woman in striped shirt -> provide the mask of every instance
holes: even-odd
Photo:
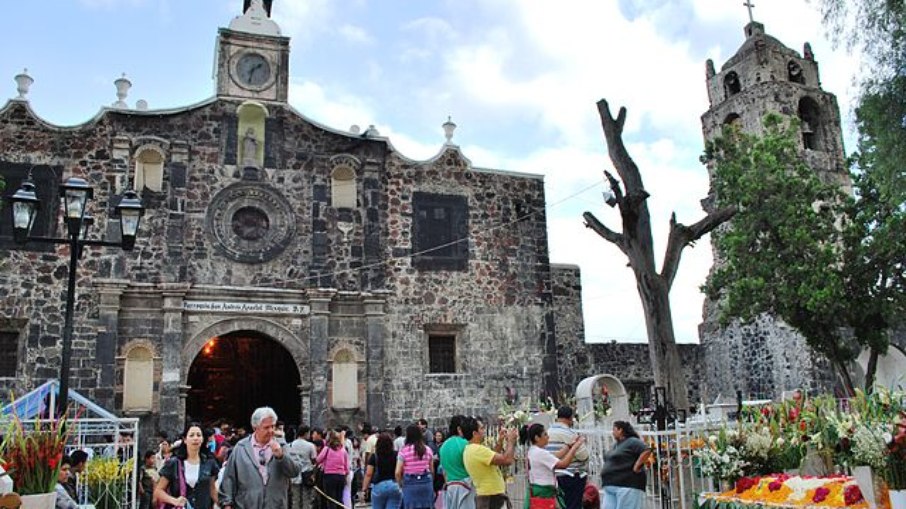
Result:
[[[398,455],[395,476],[403,491],[403,498],[402,509],[431,509],[434,504],[434,495],[431,471],[433,460],[433,453],[425,444],[424,437],[420,428],[414,424],[406,428],[406,438],[405,445],[400,451]]]

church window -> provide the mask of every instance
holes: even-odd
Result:
[[[62,167],[21,163],[11,163],[0,161],[0,177],[5,181],[6,187],[2,194],[5,198],[15,193],[29,176],[36,189],[37,197],[42,205],[36,212],[31,232],[32,236],[56,236],[57,223],[57,214],[60,208],[59,185],[63,180],[60,176],[62,172]],[[13,230],[12,217],[9,207],[9,202],[0,199],[0,246],[0,250],[7,250],[11,249],[36,252],[52,252],[56,249],[53,244],[31,242],[23,245],[14,243],[11,235]]]
[[[820,108],[816,101],[809,97],[805,97],[800,100],[798,108],[798,115],[800,122],[800,129],[802,136],[803,147],[808,150],[823,150],[823,142],[821,130],[821,115]]]
[[[130,349],[126,357],[125,364],[123,386],[123,411],[148,411],[152,410],[153,392],[153,382],[154,362],[152,352],[148,347],[137,346]]]
[[[0,331],[0,377],[15,377],[18,363],[19,335],[19,331]]]
[[[723,126],[731,128],[741,129],[742,125],[741,117],[735,113],[729,113],[725,118],[723,122]]]
[[[348,349],[343,348],[334,355],[332,366],[332,407],[337,408],[346,409],[358,407],[358,366],[353,353]]]
[[[787,65],[788,73],[788,77],[789,81],[802,84],[805,84],[805,80],[802,67],[795,61],[791,61]]]
[[[343,165],[333,169],[332,174],[331,188],[332,196],[332,206],[336,208],[355,208],[357,204],[357,194],[356,187],[355,172],[351,167]]]
[[[449,334],[428,334],[428,343],[429,373],[456,373],[456,336]]]
[[[155,146],[147,145],[137,149],[135,158],[134,189],[139,192],[146,188],[151,191],[158,192],[162,191],[163,181],[163,174],[164,154],[160,149]]]
[[[724,86],[727,98],[739,93],[741,90],[741,84],[738,75],[735,71],[731,71],[725,76],[724,81]]]
[[[469,250],[468,208],[466,196],[446,195],[417,192],[413,194],[413,265],[420,270],[466,270]]]

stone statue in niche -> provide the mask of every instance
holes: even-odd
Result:
[[[259,142],[255,134],[255,130],[251,127],[247,129],[242,141],[242,167],[258,167],[257,154]]]

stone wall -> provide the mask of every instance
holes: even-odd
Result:
[[[637,394],[646,402],[650,390],[654,385],[647,343],[585,343],[581,304],[581,281],[579,267],[567,265],[553,265],[552,272],[554,295],[554,306],[557,318],[557,345],[559,384],[563,394],[573,394],[578,383],[586,377],[601,374],[610,374],[616,376],[632,394]],[[690,401],[697,402],[702,394],[704,366],[701,345],[681,344],[679,348],[688,388]]]
[[[384,139],[331,131],[313,125],[288,108],[270,104],[263,143],[265,168],[236,166],[238,101],[214,99],[186,109],[156,115],[109,110],[87,124],[59,129],[37,119],[24,101],[13,101],[0,111],[1,170],[6,174],[32,164],[51,165],[50,183],[71,175],[83,177],[96,188],[91,211],[99,228],[94,238],[116,234],[117,224],[110,213],[133,178],[135,150],[150,144],[165,154],[162,190],[141,192],[146,209],[135,251],[88,247],[80,266],[74,337],[72,387],[116,411],[123,403],[124,361],[128,349],[140,344],[154,351],[154,407],[141,415],[143,432],[178,431],[185,413],[188,369],[209,338],[247,329],[279,343],[295,360],[302,382],[298,388],[303,420],[318,424],[368,419],[376,423],[400,423],[424,416],[441,422],[454,412],[491,415],[510,391],[533,396],[554,390],[557,384],[555,329],[558,313],[564,313],[563,328],[582,332],[579,298],[555,306],[548,256],[544,189],[542,177],[473,168],[454,145],[447,145],[430,161],[412,162],[398,155]],[[16,379],[0,380],[0,388],[28,389],[58,374],[66,249],[27,250],[0,248],[0,325],[22,331],[23,354]],[[419,251],[415,195],[449,197],[463,208],[466,237],[454,240],[464,246],[452,267],[439,258]],[[331,395],[333,355],[343,348],[355,354],[360,408],[335,408]],[[428,334],[439,329],[455,335],[455,373],[429,373]],[[185,306],[205,301],[304,306],[302,314],[209,312]],[[340,164],[355,169],[358,201],[355,208],[336,208],[331,201],[332,172]],[[257,208],[254,214],[240,215],[241,207]]]

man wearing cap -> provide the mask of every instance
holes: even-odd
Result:
[[[582,444],[578,449],[572,462],[564,469],[555,470],[559,495],[564,503],[564,509],[582,509],[582,499],[587,479],[587,467],[589,455],[586,445]],[[553,453],[559,452],[564,446],[569,447],[578,439],[579,434],[572,429],[574,421],[574,410],[568,406],[562,406],[558,409],[556,421],[548,428],[549,442],[545,449]]]

